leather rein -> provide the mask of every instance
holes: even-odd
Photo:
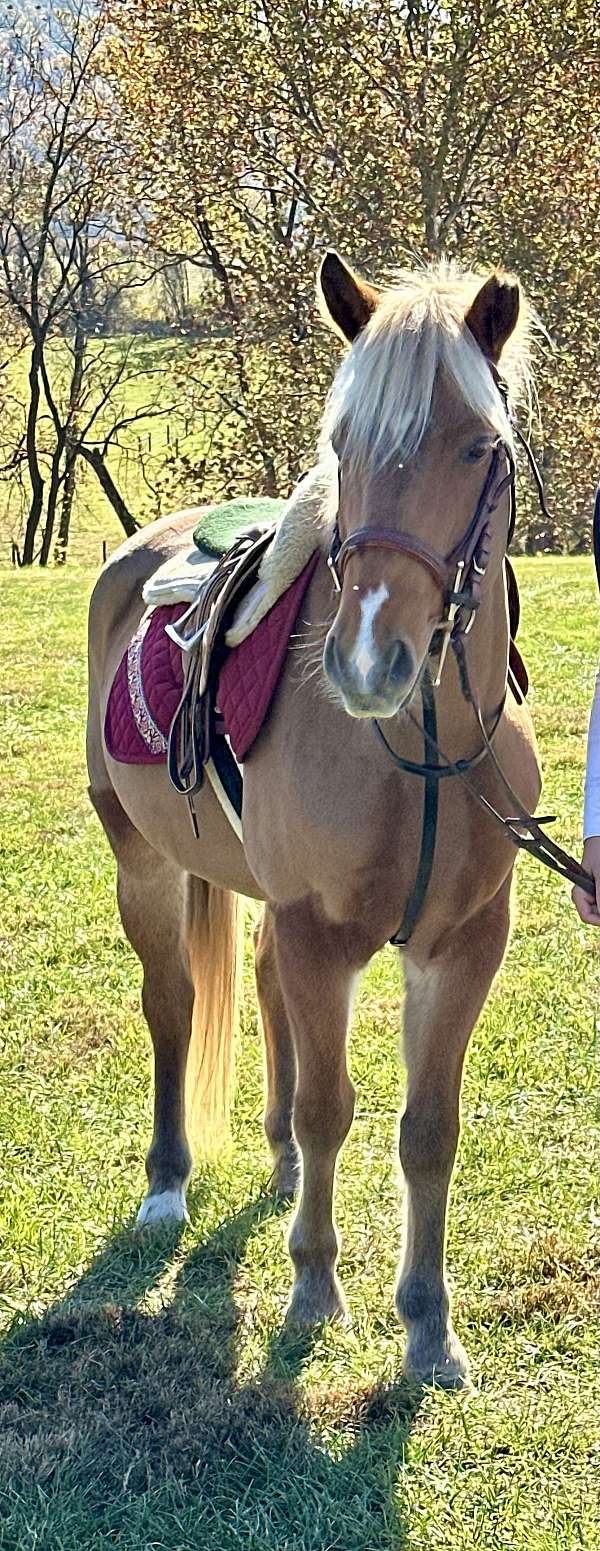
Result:
[[[373,730],[398,769],[424,779],[424,799],[420,854],[416,879],[399,929],[389,941],[402,947],[408,943],[423,907],[433,867],[437,825],[439,780],[455,776],[516,847],[527,850],[550,869],[595,897],[594,880],[578,861],[545,835],[542,825],[553,822],[554,816],[535,818],[523,806],[500,765],[492,743],[504,711],[508,685],[487,729],[483,713],[469,675],[465,641],[474,624],[491,551],[491,519],[503,495],[509,490],[510,510],[506,550],[512,538],[516,517],[515,466],[511,448],[498,437],[474,514],[460,540],[445,557],[410,532],[367,526],[353,531],[342,541],[336,519],[328,559],[336,590],[341,593],[345,568],[350,557],[371,547],[389,549],[415,560],[429,572],[441,592],[442,610],[420,678],[422,724],[408,707],[400,707],[423,736],[424,762],[409,761],[395,752],[376,718],[372,722]],[[439,686],[449,645],[456,657],[462,694],[473,710],[482,741],[479,750],[472,757],[452,762],[439,746],[434,690]],[[512,804],[512,816],[503,816],[481,793],[470,774],[488,755]],[[542,510],[547,517],[542,480],[531,447],[521,432],[514,428],[534,474]],[[508,412],[508,392],[494,365],[488,364]]]

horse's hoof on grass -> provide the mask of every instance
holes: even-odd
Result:
[[[471,1391],[473,1388],[467,1355],[457,1337],[453,1335],[441,1350],[434,1353],[428,1353],[409,1341],[404,1362],[404,1374],[410,1381],[421,1386],[437,1387],[449,1391]]]
[[[311,1274],[304,1272],[296,1281],[286,1315],[286,1324],[303,1328],[327,1322],[350,1325],[349,1312],[339,1283],[336,1278],[326,1274]]]
[[[136,1229],[165,1230],[177,1228],[190,1221],[183,1188],[179,1187],[153,1194],[149,1193],[144,1199],[137,1214]]]

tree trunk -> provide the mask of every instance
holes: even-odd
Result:
[[[261,458],[263,466],[263,492],[265,496],[272,497],[277,497],[279,493],[276,469],[273,458],[265,450],[261,448]]]
[[[33,347],[29,375],[29,401],[26,432],[26,445],[28,468],[32,494],[23,547],[22,565],[32,565],[34,560],[35,542],[43,507],[44,483],[40,470],[37,452],[36,436],[40,397],[39,377],[40,373],[42,348],[41,342],[36,339]]]
[[[103,490],[111,504],[127,536],[131,536],[138,531],[139,525],[130,512],[115,484],[99,449],[87,447],[81,443],[79,451],[93,469]]]
[[[55,522],[58,497],[60,485],[60,465],[64,448],[64,438],[57,443],[52,459],[51,472],[46,511],[46,521],[40,555],[40,566],[46,566],[48,563]]]
[[[65,436],[66,469],[59,531],[54,557],[56,565],[66,563],[76,479],[76,465],[78,453],[78,437],[79,431],[77,419],[80,403],[87,335],[85,323],[86,311],[89,298],[90,280],[86,257],[82,252],[81,261],[81,288],[80,305],[77,315],[73,352],[73,367],[70,386],[69,403]]]
[[[73,503],[75,494],[77,453],[67,445],[66,462],[66,468],[58,535],[54,553],[54,561],[56,565],[62,565],[66,563]]]

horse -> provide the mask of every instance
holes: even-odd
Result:
[[[507,687],[509,624],[505,562],[511,513],[512,409],[530,381],[530,313],[517,278],[498,269],[486,276],[439,264],[396,274],[391,285],[373,286],[333,252],[321,264],[317,290],[322,313],[346,347],[325,406],[317,455],[319,510],[314,536],[319,555],[296,629],[296,651],[289,649],[270,713],[244,764],[242,838],[235,834],[208,782],[196,797],[197,835],[163,765],[119,765],[109,755],[103,736],[105,706],[116,666],[143,613],[142,586],[162,562],[189,545],[197,507],[145,526],[110,558],[97,581],[90,605],[88,756],[91,799],[117,859],[119,906],[124,929],[143,965],[143,1008],[155,1051],[154,1134],[146,1162],[148,1189],[137,1218],[141,1227],[183,1222],[191,1167],[189,1100],[201,1098],[205,1140],[223,1120],[231,1084],[240,896],[263,902],[256,942],[256,981],[266,1052],[265,1132],[274,1158],[273,1189],[297,1199],[288,1241],[294,1276],[288,1318],[303,1325],[346,1316],[333,1205],[336,1162],[352,1123],[355,1094],[346,1059],[347,1032],[357,978],[405,919],[422,859],[424,763],[419,690],[438,662],[437,737],[447,763],[463,762],[484,801],[507,808],[499,765],[529,810],[539,799],[541,773],[527,705]],[[405,1238],[395,1303],[406,1332],[404,1370],[414,1380],[456,1388],[469,1384],[469,1360],[452,1324],[445,1264],[447,1198],[459,1135],[461,1073],[469,1038],[501,963],[509,938],[514,846],[460,780],[438,780],[437,830],[426,889],[399,953],[404,975],[404,1048],[408,1087],[398,1135],[407,1202]],[[467,564],[469,587],[454,578],[455,559],[483,509],[485,543]],[[448,637],[454,643],[460,616],[471,625],[460,654],[438,648]],[[463,682],[466,659],[481,715],[478,723]]]

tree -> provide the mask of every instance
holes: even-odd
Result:
[[[24,451],[30,495],[24,538],[23,563],[32,564],[42,530],[39,558],[44,565],[50,557],[61,489],[62,501],[58,551],[63,558],[68,540],[77,462],[83,458],[98,480],[127,534],[138,527],[108,466],[107,455],[129,424],[169,410],[158,384],[141,405],[128,410],[126,388],[139,373],[131,340],[110,343],[98,338],[97,318],[107,318],[125,293],[141,287],[160,267],[148,253],[143,221],[144,179],[132,186],[126,146],[115,135],[112,94],[103,68],[107,24],[98,7],[84,0],[51,12],[42,24],[37,13],[8,8],[0,28],[4,84],[0,108],[0,307],[30,344]]]
[[[311,455],[320,404],[334,363],[331,347],[314,323],[313,279],[317,256],[332,243],[378,278],[400,260],[447,255],[468,264],[501,262],[518,270],[557,345],[539,373],[548,429],[541,449],[551,493],[569,514],[541,535],[531,508],[528,541],[557,547],[584,543],[592,478],[600,307],[598,182],[599,60],[593,10],[574,0],[526,0],[508,9],[495,0],[466,0],[444,9],[431,0],[260,0],[246,4],[185,0],[166,8],[161,0],[129,0],[114,6],[113,72],[139,167],[152,171],[151,228],[155,246],[189,253],[212,277],[204,299],[221,321],[225,341],[217,359],[195,346],[186,384],[206,423],[208,493],[219,494],[235,485],[283,491]]]

